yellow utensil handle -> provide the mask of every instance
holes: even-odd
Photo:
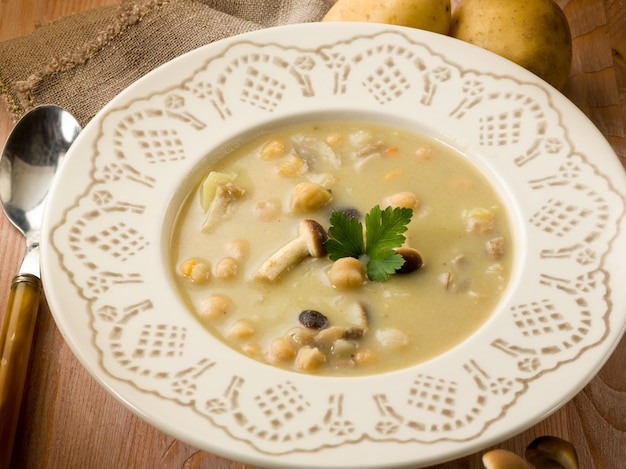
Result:
[[[12,451],[28,365],[35,324],[40,302],[41,288],[41,281],[36,276],[29,274],[15,276],[11,287],[6,314],[0,336],[0,468],[8,468],[10,464]]]

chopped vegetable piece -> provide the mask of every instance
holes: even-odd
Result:
[[[202,209],[206,212],[209,208],[217,192],[218,186],[225,183],[234,181],[237,175],[230,173],[224,173],[215,171],[211,171],[202,182],[199,194],[200,196],[200,202]]]
[[[277,139],[267,141],[260,151],[259,155],[261,159],[267,161],[276,158],[284,156],[287,150],[287,146],[284,141]]]
[[[245,190],[236,185],[232,181],[218,183],[216,187],[216,191],[207,211],[206,217],[201,229],[205,232],[209,232],[220,222],[229,218],[234,208],[234,202],[239,199],[245,194]]]
[[[298,213],[309,212],[317,210],[323,207],[330,201],[331,197],[330,192],[319,185],[311,182],[305,181],[296,185],[292,194],[291,201],[291,210]]]
[[[472,208],[474,209],[464,211],[462,215],[467,232],[486,233],[490,232],[493,230],[495,222],[495,209],[477,208]]]

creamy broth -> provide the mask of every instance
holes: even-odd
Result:
[[[279,129],[248,142],[219,161],[211,170],[223,200],[201,185],[190,193],[177,219],[172,242],[172,260],[180,292],[205,328],[234,348],[251,357],[286,369],[328,375],[365,375],[398,369],[420,363],[451,349],[476,331],[490,317],[509,281],[512,265],[512,240],[507,214],[496,192],[480,172],[455,151],[433,140],[409,131],[368,123],[325,122]],[[424,264],[415,272],[391,275],[385,283],[366,279],[356,285],[333,285],[328,273],[334,263],[327,257],[306,256],[279,274],[275,279],[259,278],[259,270],[279,249],[297,237],[301,220],[315,220],[327,231],[332,210],[348,210],[364,215],[375,205],[410,205],[414,212],[405,235],[407,245],[420,251]],[[319,311],[329,321],[320,330],[302,325],[298,316],[305,310]],[[322,190],[293,207],[294,191],[298,185]],[[307,362],[302,349],[314,354]],[[205,207],[199,201],[204,193]]]

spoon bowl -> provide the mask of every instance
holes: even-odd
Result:
[[[41,286],[39,264],[39,245],[40,231],[47,194],[66,152],[81,130],[80,126],[71,114],[58,106],[44,105],[33,109],[23,116],[9,136],[0,159],[0,202],[9,221],[26,237],[26,250],[19,272],[13,279],[0,337],[0,467],[9,467],[28,363],[34,328],[40,300]]]

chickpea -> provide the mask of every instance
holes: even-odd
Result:
[[[290,360],[294,359],[297,353],[297,348],[295,344],[291,341],[285,338],[276,338],[271,344],[269,350],[269,357],[271,361],[278,362],[286,362]]]
[[[281,208],[280,201],[276,200],[271,201],[261,201],[256,204],[254,208],[254,212],[256,216],[260,221],[267,222],[273,221],[277,219],[281,213]]]
[[[405,191],[393,194],[385,198],[384,205],[394,207],[401,207],[415,209],[419,206],[420,200],[414,192]]]
[[[281,140],[276,139],[268,141],[261,149],[259,155],[261,159],[266,161],[274,159],[280,157],[284,156],[287,150],[287,145]]]
[[[201,318],[212,320],[216,320],[225,316],[231,308],[231,301],[226,297],[219,295],[211,295],[203,300],[198,306],[197,311]]]
[[[321,186],[317,184],[309,182],[300,182],[294,189],[291,199],[291,210],[294,212],[308,212],[318,210],[327,204],[331,197],[329,192]]]
[[[319,368],[325,363],[326,359],[326,355],[317,348],[316,347],[304,346],[298,352],[296,356],[295,362],[297,367],[302,370],[309,371],[313,371]]]
[[[373,350],[369,349],[358,349],[354,355],[354,359],[357,365],[364,366],[371,365],[377,362],[377,355]]]
[[[409,335],[399,329],[391,328],[386,329],[380,329],[376,330],[375,336],[379,343],[385,348],[392,350],[398,350],[405,347],[409,345],[410,341]]]
[[[240,319],[234,323],[231,327],[229,331],[229,337],[237,340],[248,339],[254,335],[256,331],[254,325],[249,321],[245,319]]]
[[[227,249],[228,251],[234,259],[240,260],[244,258],[247,254],[249,250],[249,245],[246,240],[238,239],[239,240],[234,240],[227,244]]]
[[[257,357],[261,356],[262,352],[261,348],[258,344],[254,343],[248,343],[242,346],[242,352],[248,356],[251,357]]]
[[[332,147],[336,147],[342,143],[344,139],[344,135],[338,132],[334,132],[327,135],[326,140],[325,138],[327,144]]]
[[[347,257],[339,259],[333,263],[327,274],[331,282],[335,287],[342,288],[355,288],[363,284],[365,277],[363,266],[358,259],[351,257]]]
[[[289,155],[277,163],[277,170],[279,175],[287,177],[295,177],[300,176],[308,171],[308,166],[304,160],[295,155]]]
[[[199,260],[194,259],[190,259],[180,264],[180,271],[182,276],[194,283],[203,283],[209,280],[210,276],[210,268],[207,262]]]
[[[230,257],[225,257],[218,262],[215,266],[214,271],[214,276],[218,279],[223,280],[232,279],[237,275],[238,271],[238,264],[236,260]]]

